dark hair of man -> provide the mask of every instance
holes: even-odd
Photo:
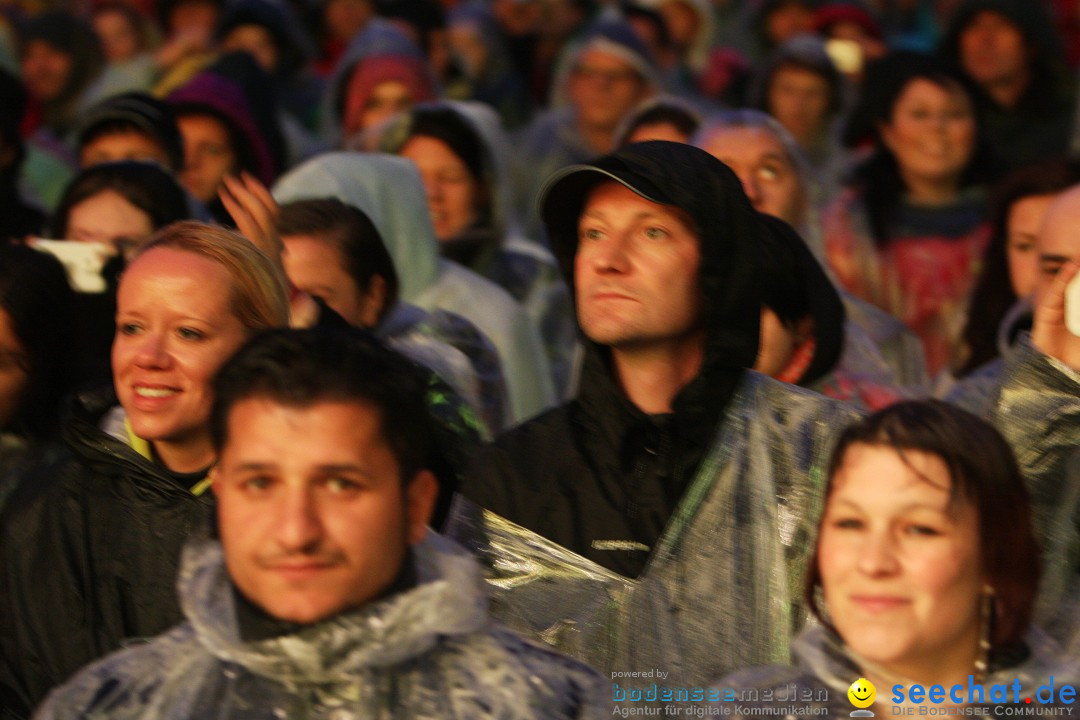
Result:
[[[328,198],[296,201],[282,205],[276,228],[281,236],[304,235],[317,237],[339,249],[345,261],[345,270],[362,293],[368,291],[375,276],[382,277],[386,286],[384,303],[379,313],[380,322],[397,302],[399,294],[399,280],[390,255],[378,231],[367,215],[355,207],[336,199]]]
[[[77,338],[72,320],[74,298],[63,267],[54,257],[25,246],[0,244],[0,307],[9,317],[12,329],[24,352],[22,363],[29,379],[29,384],[8,429],[32,440],[48,439],[58,433],[61,403],[75,379],[71,360],[78,356],[75,347]]]
[[[212,382],[214,400],[210,425],[212,442],[219,456],[228,441],[228,420],[234,405],[249,398],[265,399],[290,408],[307,408],[322,402],[355,403],[377,410],[382,439],[395,455],[404,484],[426,467],[433,445],[433,430],[425,399],[426,378],[412,362],[383,345],[366,331],[353,328],[314,328],[303,330],[271,330],[258,335],[248,342],[225,365]]]
[[[68,184],[54,214],[51,231],[55,238],[67,238],[70,212],[78,204],[105,191],[114,191],[140,210],[148,215],[155,230],[177,221],[190,218],[190,209],[187,196],[173,175],[166,170],[153,163],[125,161],[100,164],[84,169]]]
[[[848,427],[841,435],[830,462],[826,498],[849,449],[856,444],[895,449],[907,464],[906,452],[917,451],[940,457],[948,470],[951,482],[950,507],[959,502],[970,502],[976,510],[982,571],[987,582],[994,590],[994,611],[990,638],[992,650],[1005,650],[1021,642],[1030,622],[1040,575],[1039,548],[1033,532],[1029,497],[1021,474],[1010,447],[994,427],[974,415],[942,401],[927,400],[896,403]],[[809,565],[806,589],[807,604],[822,623],[829,624],[817,604],[818,589],[821,583],[817,547]]]
[[[134,122],[122,119],[113,119],[96,124],[78,138],[78,145],[80,149],[101,137],[119,134],[135,133],[161,145],[160,141]]]
[[[969,313],[963,336],[968,354],[957,375],[963,376],[998,356],[998,328],[1005,316],[1018,299],[1013,289],[1008,262],[1008,222],[1013,206],[1024,199],[1042,195],[1057,194],[1080,182],[1080,158],[1051,158],[1018,169],[1007,175],[996,185],[991,195],[990,207],[992,235],[983,258],[983,269],[972,292],[970,306],[975,311]]]

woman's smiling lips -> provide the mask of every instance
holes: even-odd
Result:
[[[910,600],[901,596],[881,595],[854,595],[849,597],[853,604],[862,609],[871,612],[885,612],[895,610],[910,604]]]
[[[180,393],[180,389],[174,386],[154,383],[137,383],[132,386],[132,398],[135,408],[146,411],[151,411],[157,409],[166,404],[173,398]]]

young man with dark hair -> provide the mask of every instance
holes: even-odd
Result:
[[[182,718],[228,717],[244,708],[245,717],[579,718],[604,713],[598,675],[582,665],[489,624],[480,569],[466,552],[426,528],[437,490],[435,477],[426,467],[433,434],[424,398],[425,380],[408,361],[359,331],[271,331],[246,344],[215,378],[211,433],[219,458],[212,475],[217,507],[218,538],[195,539],[185,550],[178,587],[187,622],[146,645],[119,652],[87,668],[48,698],[39,717]]]
[[[77,133],[77,147],[80,166],[84,168],[102,163],[132,160],[154,162],[177,174],[183,169],[184,161],[183,141],[171,106],[145,93],[130,92],[111,97],[90,108],[83,118]]]
[[[492,434],[503,426],[507,401],[506,388],[497,352],[489,339],[464,317],[441,309],[427,311],[399,300],[399,279],[393,261],[377,229],[364,211],[334,198],[319,198],[284,203],[276,224],[285,247],[283,262],[292,285],[319,299],[351,325],[369,330],[396,350],[425,365],[454,388],[475,411]]]

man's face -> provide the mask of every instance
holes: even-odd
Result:
[[[701,299],[698,278],[700,259],[699,238],[688,215],[675,207],[656,203],[643,198],[619,183],[607,182],[592,189],[578,222],[578,248],[575,259],[575,286],[578,317],[582,330],[593,341],[620,349],[652,348],[666,346],[674,348],[699,342],[701,329]]]
[[[745,193],[756,210],[780,218],[796,228],[802,226],[807,208],[806,194],[801,179],[784,146],[771,131],[760,127],[723,127],[712,132],[701,145],[703,149],[729,166],[740,179]]]
[[[372,277],[371,287],[365,292],[346,269],[346,259],[340,249],[329,239],[312,234],[308,235],[289,235],[281,237],[286,249],[282,258],[289,279],[295,287],[322,300],[351,325],[369,329],[377,326],[385,301],[385,282],[381,276]]]
[[[571,71],[568,88],[570,99],[576,110],[579,121],[584,126],[608,130],[614,129],[625,114],[648,96],[649,90],[647,83],[631,65],[610,53],[594,49],[583,53]]]
[[[975,16],[961,33],[959,39],[960,60],[964,69],[975,82],[985,86],[1014,81],[1025,76],[1029,71],[1030,53],[1021,30],[1004,16],[994,11],[982,11]]]
[[[396,579],[405,560],[407,547],[423,539],[436,491],[434,476],[423,470],[403,486],[396,457],[383,439],[379,412],[364,403],[322,401],[306,407],[283,406],[267,398],[254,397],[237,402],[228,416],[228,436],[212,483],[217,498],[220,535],[230,576],[243,595],[276,618],[307,625],[365,604],[379,597]]]
[[[1057,273],[1066,262],[1073,258],[1080,257],[1080,233],[1076,232],[1080,224],[1080,188],[1074,187],[1061,195],[1052,203],[1046,212],[1041,231],[1037,238],[1038,269],[1035,282],[1035,295],[1037,301],[1052,283]]]

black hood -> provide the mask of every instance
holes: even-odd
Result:
[[[833,370],[840,360],[844,343],[844,325],[846,316],[841,298],[819,262],[804,241],[789,224],[775,217],[762,215],[767,232],[762,247],[763,253],[768,260],[777,259],[771,265],[779,270],[775,273],[766,272],[763,281],[793,283],[805,297],[805,306],[814,320],[815,351],[812,361],[797,381],[798,385],[809,385]],[[791,277],[780,268],[789,268],[798,277]]]
[[[757,276],[758,248],[764,227],[746,197],[739,179],[728,167],[703,150],[684,144],[662,140],[633,144],[591,162],[564,168],[549,180],[540,193],[539,210],[568,286],[573,289],[573,267],[577,244],[577,221],[592,187],[614,179],[648,200],[677,207],[693,219],[701,244],[700,282],[703,299],[703,319],[707,333],[703,373],[713,369],[740,369],[752,367],[758,353],[761,295]]]

